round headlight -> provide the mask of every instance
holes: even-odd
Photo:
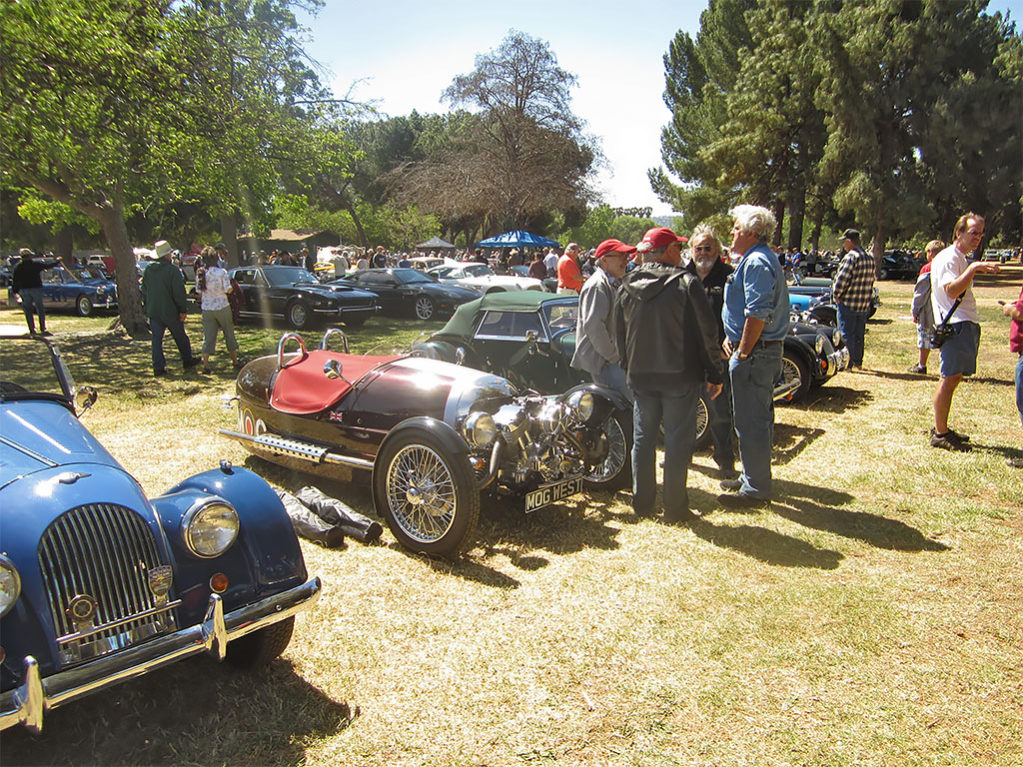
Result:
[[[493,418],[488,412],[476,411],[469,414],[465,420],[464,429],[467,440],[473,445],[479,447],[486,447],[493,443],[499,431]]]
[[[842,341],[842,336],[840,331],[837,327],[832,330],[832,344],[835,349],[839,348]]]
[[[569,397],[568,404],[575,419],[580,422],[584,423],[588,421],[593,414],[594,404],[594,398],[591,392],[583,391],[577,391]]]
[[[9,559],[0,554],[0,618],[6,615],[14,605],[20,596],[20,577],[17,570]]]
[[[824,336],[820,333],[815,334],[815,340],[814,345],[815,351],[819,356],[824,350],[824,345],[825,341]]]
[[[237,537],[239,529],[239,520],[236,510],[222,498],[206,501],[193,507],[185,516],[183,522],[183,535],[188,549],[197,556],[207,558],[218,556],[227,550],[233,543]]]

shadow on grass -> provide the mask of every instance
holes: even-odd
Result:
[[[768,564],[786,567],[797,567],[835,570],[843,558],[841,552],[818,548],[809,543],[759,526],[744,524],[736,526],[715,524],[702,517],[688,525],[695,535],[717,546],[728,548]]]
[[[296,674],[290,661],[284,658],[254,672],[242,672],[207,658],[191,658],[143,677],[92,696],[86,701],[75,701],[46,714],[43,733],[35,736],[20,727],[3,732],[3,763],[27,765],[57,764],[152,765],[207,764],[259,764],[296,765],[305,763],[304,741],[329,737],[348,727],[360,712],[346,703],[334,701]]]
[[[798,409],[826,412],[842,412],[853,409],[866,406],[875,399],[873,392],[852,389],[828,383],[811,391],[801,402],[796,403],[791,406]],[[842,373],[843,377],[849,373]]]
[[[918,530],[900,521],[868,512],[836,508],[836,504],[843,504],[855,500],[850,494],[787,480],[774,480],[775,500],[770,509],[777,515],[809,528],[863,541],[878,548],[902,551],[945,551],[950,549],[947,545],[926,537]]]
[[[775,465],[785,465],[794,459],[817,439],[826,433],[824,429],[799,427],[786,424],[776,423],[774,433],[774,446],[771,463]]]

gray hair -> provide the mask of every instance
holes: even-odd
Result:
[[[762,241],[766,241],[773,233],[777,225],[777,221],[773,213],[765,207],[752,205],[737,205],[729,212],[742,234],[752,234]]]
[[[695,242],[702,237],[710,237],[713,242],[717,247],[719,254],[722,249],[721,242],[712,226],[704,224],[699,224],[693,231],[690,236],[689,244],[691,252],[695,246]]]

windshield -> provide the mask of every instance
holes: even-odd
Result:
[[[394,275],[400,282],[406,284],[431,283],[435,281],[425,274],[412,268],[400,268],[392,270]]]
[[[463,270],[469,277],[476,277],[491,276],[495,274],[493,270],[489,266],[481,264],[474,264],[470,265],[466,265]]]
[[[270,286],[275,287],[286,287],[299,284],[318,284],[316,277],[301,267],[287,266],[268,266],[263,268],[263,272]]]
[[[75,277],[80,280],[105,280],[106,278],[105,274],[99,269],[95,267],[78,267],[71,270]]]
[[[57,353],[51,355],[50,349],[42,339],[23,337],[12,337],[0,336],[0,400],[14,399],[39,394],[48,395],[67,396],[71,386],[70,376]],[[57,370],[65,377],[68,387],[66,392]]]

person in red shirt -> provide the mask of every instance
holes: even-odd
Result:
[[[581,271],[577,259],[581,248],[573,242],[568,244],[562,256],[558,259],[556,271],[558,284],[556,293],[578,295],[583,283]]]

